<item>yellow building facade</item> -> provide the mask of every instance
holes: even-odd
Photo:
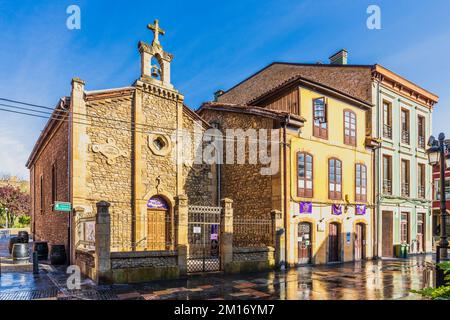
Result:
[[[373,258],[373,191],[372,186],[373,176],[373,150],[366,142],[367,121],[370,120],[371,105],[361,100],[301,78],[297,83],[293,82],[285,88],[261,98],[256,104],[269,109],[288,112],[304,118],[304,125],[299,132],[287,129],[286,142],[285,180],[287,210],[285,214],[286,240],[286,250],[285,254],[288,265],[317,264],[363,260]]]

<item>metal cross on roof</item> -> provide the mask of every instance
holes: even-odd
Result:
[[[159,38],[159,34],[164,35],[165,33],[165,31],[159,27],[159,20],[157,19],[156,18],[153,25],[151,24],[148,25],[147,28],[153,31],[154,35],[153,44],[160,46]]]

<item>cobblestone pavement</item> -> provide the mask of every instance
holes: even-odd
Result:
[[[177,299],[188,300],[203,299],[226,300],[237,299],[255,299],[346,300],[350,299],[365,300],[392,299],[418,299],[422,298],[409,290],[422,288],[425,261],[431,261],[432,256],[419,256],[404,260],[383,260],[320,266],[308,266],[291,269],[286,272],[281,271],[232,275],[212,274],[192,276],[182,280],[158,281],[132,285],[115,285],[97,286],[89,279],[82,279],[81,290],[67,291],[65,268],[42,265],[40,274],[34,276],[30,273],[3,273],[0,278],[0,300],[56,299],[60,300],[75,299],[116,300],[135,299],[144,300]]]

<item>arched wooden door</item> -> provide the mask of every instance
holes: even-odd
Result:
[[[312,227],[311,223],[305,222],[301,222],[298,226],[298,264],[308,264],[312,263]]]
[[[170,208],[166,201],[162,197],[156,196],[150,199],[147,204],[147,248],[150,250],[168,250],[172,244],[173,234],[172,220]]]
[[[366,236],[365,232],[366,232],[365,228],[365,224],[361,223],[357,223],[356,226],[355,233],[354,252],[355,258],[354,256],[355,261],[365,260],[365,255]]]
[[[328,262],[338,262],[341,260],[340,249],[340,224],[338,223],[330,223],[329,225],[328,246]]]

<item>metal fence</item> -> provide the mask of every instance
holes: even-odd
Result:
[[[234,217],[233,222],[233,246],[238,247],[257,247],[274,246],[274,236],[272,219],[268,218],[250,217]]]
[[[150,210],[136,219],[133,219],[130,215],[112,216],[111,221],[111,246],[113,251],[130,251],[134,250],[141,251],[151,251],[174,250],[176,245],[176,235],[177,225],[172,212],[164,210]],[[136,236],[132,237],[133,231]]]

